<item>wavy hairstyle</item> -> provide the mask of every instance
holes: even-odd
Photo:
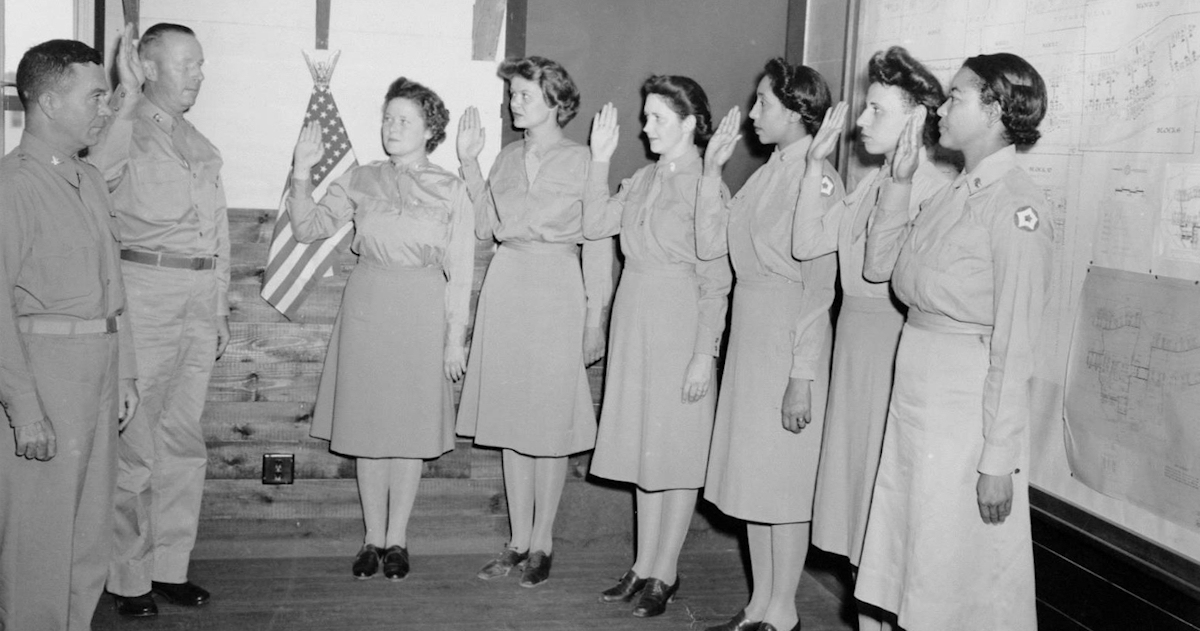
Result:
[[[940,83],[928,69],[918,61],[903,47],[893,46],[884,51],[877,51],[868,62],[868,83],[895,87],[901,90],[907,103],[911,108],[922,104],[926,109],[926,113],[923,136],[924,143],[928,146],[937,146],[939,135],[937,110],[945,99],[945,93]]]
[[[963,67],[969,69],[979,77],[980,100],[985,106],[998,102],[1001,112],[1001,121],[1005,128],[1006,140],[1017,145],[1033,145],[1041,136],[1037,128],[1046,114],[1048,97],[1044,80],[1033,66],[1024,59],[1012,53],[997,53],[970,57],[963,63]]]
[[[538,56],[508,59],[500,64],[497,75],[506,81],[518,76],[538,84],[549,107],[557,107],[557,123],[560,128],[566,126],[576,115],[580,102],[580,94],[576,85],[564,67],[557,62]]]
[[[791,65],[782,57],[771,59],[765,66],[764,74],[770,81],[773,93],[786,108],[799,114],[806,131],[810,135],[815,134],[820,128],[825,114],[832,104],[832,99],[827,83],[817,71],[805,65]]]
[[[697,82],[686,76],[670,75],[655,75],[648,78],[643,84],[641,90],[644,99],[652,94],[660,96],[672,111],[682,119],[692,115],[696,122],[693,138],[695,144],[703,149],[713,133],[711,112],[706,93]]]
[[[47,41],[32,47],[25,53],[19,62],[16,77],[16,88],[24,110],[28,113],[42,94],[58,89],[71,73],[70,66],[74,64],[94,64],[103,66],[103,59],[99,52],[93,48],[75,40],[56,39]]]
[[[449,113],[442,100],[435,92],[423,85],[400,76],[389,87],[384,98],[384,107],[394,99],[403,98],[411,101],[418,105],[427,129],[431,132],[431,137],[425,142],[426,153],[432,153],[446,137],[445,129],[450,118]]]

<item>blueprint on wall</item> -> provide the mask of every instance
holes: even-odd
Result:
[[[1091,268],[1084,283],[1068,365],[1066,389],[1067,456],[1075,476],[1090,487],[1148,509],[1183,526],[1200,531],[1200,375],[1200,287],[1196,283],[1100,268]]]

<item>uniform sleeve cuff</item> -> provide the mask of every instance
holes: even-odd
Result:
[[[1004,447],[985,444],[977,469],[979,473],[996,476],[1001,476],[1010,474],[1017,470],[1019,459],[1019,449],[1014,447]]]
[[[11,427],[20,427],[34,424],[42,420],[45,416],[41,408],[41,404],[34,392],[26,396],[22,396],[14,400],[8,407],[9,418]]]
[[[796,359],[793,362],[789,377],[793,379],[799,379],[815,381],[815,371],[807,361],[803,361]]]

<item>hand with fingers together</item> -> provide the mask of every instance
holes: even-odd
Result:
[[[293,178],[300,179],[307,179],[313,166],[319,162],[324,152],[321,127],[317,121],[311,121],[303,127],[294,150],[293,169]]]
[[[735,106],[723,118],[708,142],[704,157],[704,175],[709,176],[715,176],[719,177],[724,166],[728,161],[742,136],[739,132],[741,121],[740,108]]]
[[[486,143],[486,130],[482,127],[478,109],[474,106],[469,106],[459,119],[456,143],[457,156],[461,164],[477,161]]]
[[[978,508],[981,518],[985,524],[996,525],[1002,524],[1012,511],[1013,487],[1011,474],[997,476],[980,473],[977,485]]]
[[[696,403],[705,397],[711,387],[714,360],[712,356],[698,353],[693,355],[686,370],[682,393],[682,402],[687,403]]]
[[[609,162],[618,145],[619,139],[618,109],[610,102],[604,105],[600,111],[593,118],[590,137],[590,145],[592,160],[596,162]]]
[[[808,169],[823,170],[823,164],[836,148],[840,136],[844,130],[847,116],[848,107],[845,102],[839,102],[833,107],[827,110],[821,126],[815,135],[806,155]]]
[[[919,163],[920,153],[924,150],[923,139],[924,126],[926,117],[926,110],[924,106],[917,106],[910,115],[900,135],[892,162],[892,177],[895,182],[905,184],[910,183]]]

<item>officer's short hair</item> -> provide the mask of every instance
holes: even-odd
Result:
[[[25,111],[29,112],[42,94],[57,89],[71,73],[70,66],[74,64],[103,64],[103,58],[97,50],[81,42],[75,40],[55,39],[33,46],[23,56],[18,66],[16,84],[19,97]]]

